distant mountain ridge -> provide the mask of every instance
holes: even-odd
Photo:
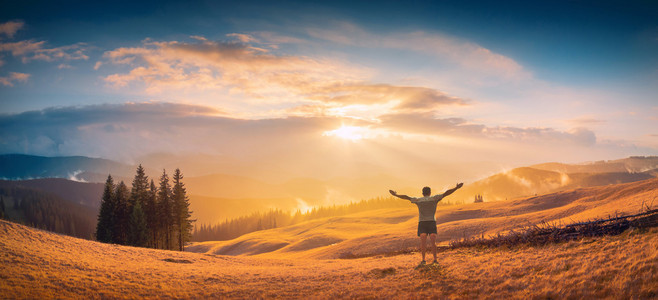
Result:
[[[658,156],[630,156],[632,157],[617,160],[599,161],[587,163],[575,164],[568,164],[553,162],[534,165],[530,166],[531,168],[564,173],[610,173],[615,172],[638,173],[649,171],[654,169],[658,169]]]
[[[640,181],[658,177],[658,157],[654,156],[647,157],[631,157],[623,159],[582,164],[547,163],[535,165],[528,167],[521,167],[495,174],[486,178],[466,185],[449,197],[446,201],[467,203],[473,201],[475,195],[482,195],[485,201],[496,201],[544,194],[569,189],[609,185]]]
[[[20,180],[44,178],[65,178],[76,181],[102,182],[106,179],[108,174],[119,177],[131,177],[134,172],[134,167],[107,159],[79,156],[57,157],[48,157],[18,154],[4,154],[0,156],[0,179],[11,180]]]
[[[257,212],[263,212],[274,208],[291,211],[321,206],[331,206],[388,195],[389,187],[416,197],[420,192],[420,187],[409,188],[409,183],[395,176],[385,175],[357,178],[338,177],[331,180],[322,180],[310,178],[295,178],[276,183],[271,183],[244,176],[223,174],[185,177],[184,181],[191,199],[191,208],[199,222],[212,224],[230,218],[234,218]],[[598,186],[640,181],[658,177],[658,157],[632,157],[624,159],[583,164],[570,164],[550,163],[518,168],[498,173],[468,184],[443,201],[455,203],[471,203],[476,195],[482,195],[485,202],[489,202],[552,193],[574,188]],[[116,182],[122,180],[129,186],[135,173],[134,167],[108,160],[84,157],[43,157],[13,154],[0,156],[0,175],[13,178],[21,177],[32,178],[43,176],[55,177],[26,180],[0,180],[0,187],[30,189],[54,195],[69,202],[89,208],[91,213],[86,217],[96,218],[106,174],[112,174]],[[81,174],[97,174],[99,180],[80,182]],[[157,179],[161,173],[147,170],[148,178]],[[432,186],[435,193],[443,192]]]
[[[283,179],[277,183],[269,182],[242,175],[232,174],[215,174],[199,176],[191,176],[182,168],[185,182],[195,211],[204,213],[201,222],[211,222],[248,213],[275,208],[290,210],[326,205],[341,204],[388,195],[388,189],[395,189],[399,192],[417,196],[421,188],[405,180],[404,174],[370,176],[357,178],[339,177],[327,180],[308,178]],[[485,201],[495,201],[554,192],[566,189],[614,184],[644,180],[658,176],[658,156],[635,156],[622,159],[577,164],[547,163],[518,168],[498,173],[486,178],[469,183],[445,200],[446,202],[461,203],[473,202],[475,195],[482,195]],[[113,175],[115,182],[123,181],[130,186],[136,167],[105,159],[79,156],[63,157],[46,157],[16,154],[0,155],[0,179],[63,178],[59,181],[47,180],[21,181],[22,185],[53,193],[72,202],[96,208],[101,192],[98,183],[104,182],[108,174]],[[145,165],[149,179],[157,179],[161,173],[161,169],[151,169]],[[91,182],[97,185],[73,184],[62,179]],[[436,194],[441,187],[432,186]]]

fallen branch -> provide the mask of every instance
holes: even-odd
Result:
[[[622,216],[605,219],[569,224],[562,227],[545,222],[516,230],[512,230],[505,234],[498,234],[495,236],[486,238],[480,237],[464,238],[450,243],[450,248],[455,248],[481,246],[495,247],[502,246],[527,245],[544,245],[550,243],[562,242],[579,239],[583,237],[589,237],[620,234],[630,228],[642,228],[658,227],[658,208],[637,214],[628,216]]]

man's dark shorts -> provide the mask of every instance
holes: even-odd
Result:
[[[418,226],[417,234],[419,237],[421,233],[432,234],[432,233],[437,234],[436,221],[419,221]]]

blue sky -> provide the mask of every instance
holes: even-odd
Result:
[[[115,1],[110,3],[25,1],[0,4],[0,106],[1,110],[0,151],[45,155],[86,155],[128,160],[163,149],[151,142],[135,142],[135,136],[153,138],[153,129],[135,120],[147,113],[163,114],[161,120],[184,111],[185,124],[193,123],[196,133],[204,120],[224,119],[259,126],[258,120],[290,121],[307,120],[279,134],[303,143],[297,133],[316,130],[317,136],[331,138],[333,130],[348,125],[356,128],[358,139],[390,145],[399,137],[410,143],[431,143],[446,150],[445,159],[468,160],[458,156],[468,144],[483,143],[496,150],[471,153],[479,159],[516,164],[549,160],[578,161],[658,154],[658,4],[654,1],[473,1],[344,1],[250,1],[132,2]],[[193,151],[215,154],[227,152],[225,144],[198,145],[208,138],[201,135],[187,141],[195,147],[175,148],[175,136],[160,132],[159,138],[168,141],[166,151],[183,153]],[[91,137],[108,134],[108,128],[124,128],[107,136],[116,146],[132,140],[129,148],[105,150]],[[79,115],[91,111],[121,113],[125,116],[95,121]],[[522,158],[510,153],[511,149],[522,149]],[[268,157],[263,151],[254,151],[253,156]],[[238,147],[235,153],[252,153]],[[179,125],[180,132],[192,129]],[[55,119],[65,113],[66,119]]]

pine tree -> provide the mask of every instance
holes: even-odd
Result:
[[[122,180],[116,187],[114,196],[115,200],[114,214],[115,216],[113,230],[113,243],[125,245],[128,241],[129,221],[130,215],[128,209],[128,203],[130,195],[127,187]]]
[[[132,187],[130,197],[130,205],[129,209],[132,210],[132,206],[134,206],[137,201],[141,201],[142,205],[148,200],[149,194],[149,183],[148,178],[145,173],[144,169],[140,163],[136,171],[136,174],[134,178],[132,183]]]
[[[101,201],[101,203],[96,230],[96,239],[101,242],[108,243],[112,242],[114,224],[115,220],[114,215],[115,206],[114,199],[115,201],[114,193],[115,187],[111,175],[108,175],[107,181],[106,181]]]
[[[178,250],[183,252],[184,244],[190,240],[192,227],[191,213],[189,210],[189,200],[186,194],[186,190],[182,181],[183,177],[180,169],[176,169],[173,178],[172,198],[173,206],[174,225],[176,226],[176,231],[178,239]]]
[[[147,227],[146,218],[142,209],[142,205],[139,199],[134,205],[130,216],[129,225],[129,244],[133,246],[143,247],[146,246],[148,236],[147,231]]]
[[[173,230],[172,214],[171,191],[169,183],[169,179],[167,175],[165,170],[163,170],[163,173],[160,179],[160,185],[158,191],[158,221],[161,232],[162,239],[163,245],[162,249],[171,249],[172,239],[172,228]]]
[[[157,190],[153,180],[151,180],[150,185],[149,196],[147,200],[144,204],[144,212],[146,216],[147,229],[148,239],[148,246],[152,248],[157,248],[157,238],[159,230],[158,218],[157,214],[158,210],[157,203]]]
[[[146,246],[147,226],[146,217],[144,211],[144,205],[149,199],[149,184],[148,179],[141,164],[137,167],[137,171],[132,183],[132,187],[127,207],[127,211],[129,212],[128,227],[128,244],[135,246]]]
[[[4,197],[0,196],[0,219],[4,219],[6,214],[5,211]]]

